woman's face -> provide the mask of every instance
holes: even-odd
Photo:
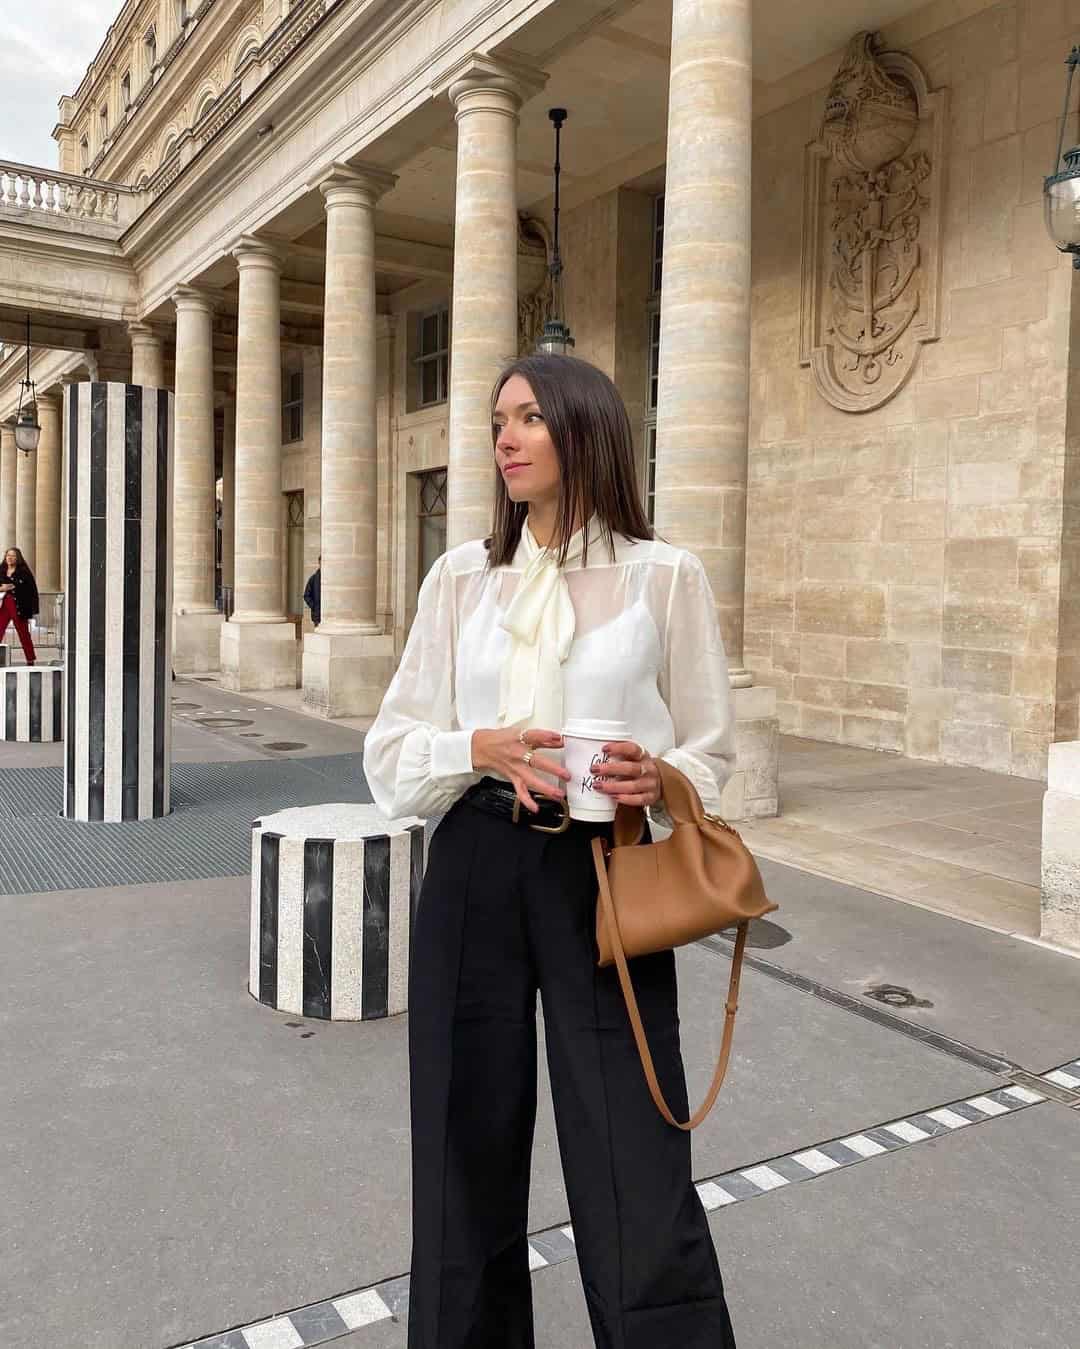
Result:
[[[5,554],[5,564],[9,570],[13,570],[17,563],[17,555],[14,549],[9,549]]]
[[[495,459],[512,502],[549,502],[557,505],[561,486],[561,472],[557,452],[530,385],[522,375],[513,375],[500,392],[493,419],[495,430]]]

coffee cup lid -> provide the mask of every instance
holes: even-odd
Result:
[[[626,739],[630,733],[628,723],[622,721],[581,718],[567,720],[562,731],[563,736],[602,740],[615,740]]]

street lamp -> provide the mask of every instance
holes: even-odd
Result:
[[[552,255],[549,269],[551,281],[550,310],[538,346],[538,350],[555,355],[568,355],[575,344],[569,327],[562,317],[563,311],[563,289],[562,280],[563,268],[560,247],[561,130],[568,116],[567,110],[562,108],[552,108],[548,115],[555,129],[554,202],[554,225]]]
[[[15,430],[15,441],[17,449],[28,455],[38,449],[41,430],[36,418],[36,393],[33,382],[30,377],[30,315],[26,315],[26,370],[25,379],[21,383]]]
[[[1057,248],[1072,255],[1074,268],[1080,269],[1080,145],[1074,146],[1062,155],[1065,131],[1070,109],[1072,87],[1077,67],[1080,63],[1080,46],[1074,46],[1066,61],[1068,75],[1054,170],[1044,181],[1044,207],[1046,227]]]

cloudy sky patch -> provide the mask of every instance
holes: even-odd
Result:
[[[104,39],[109,25],[120,12],[120,0],[0,0],[0,133],[0,158],[55,169],[58,161],[58,147],[50,134],[58,118],[58,101],[61,95],[73,93]]]

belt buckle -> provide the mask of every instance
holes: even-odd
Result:
[[[567,799],[562,798],[559,803],[562,809],[563,817],[558,826],[550,827],[530,823],[529,827],[535,831],[555,835],[562,834],[569,829],[571,821]],[[517,825],[520,821],[521,800],[515,795],[512,816],[512,822]]]

